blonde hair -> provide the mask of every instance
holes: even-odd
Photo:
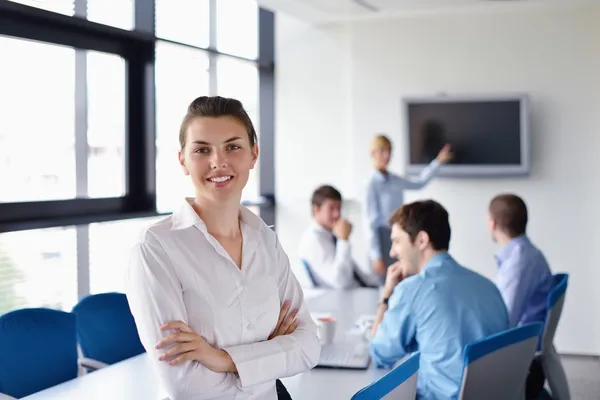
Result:
[[[386,148],[390,150],[392,149],[392,144],[389,138],[386,136],[382,134],[378,134],[372,139],[371,144],[371,151],[377,150],[382,148]]]

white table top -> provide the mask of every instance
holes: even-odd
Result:
[[[162,397],[159,393],[158,381],[154,375],[150,362],[146,354],[143,354],[26,397],[27,400],[83,399],[90,400],[156,400]],[[372,365],[367,371],[324,369],[317,368],[282,380],[294,400],[312,399],[347,400],[360,389],[384,374],[386,371],[374,369]],[[315,292],[307,296],[307,303],[312,313],[331,313],[337,318],[336,337],[342,338],[344,333],[360,315],[375,313],[379,296],[377,289],[357,289],[350,291]]]
[[[32,400],[56,400],[60,399],[68,400],[72,399],[99,400],[159,400],[159,389],[158,380],[154,377],[149,358],[145,353],[115,364],[26,397],[23,399]]]

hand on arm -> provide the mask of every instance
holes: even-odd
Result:
[[[209,344],[206,340],[191,329],[188,325],[181,321],[171,321],[160,327],[161,331],[168,331],[173,330],[174,332],[164,338],[156,345],[156,349],[166,349],[159,358],[160,361],[165,361],[172,366],[180,364],[185,361],[197,361],[212,371],[220,373],[227,372],[237,373],[236,367],[228,353],[222,350],[216,349]]]
[[[375,273],[381,276],[385,276],[386,274],[386,266],[384,260],[380,258],[372,260],[372,266]]]
[[[281,308],[278,320],[276,327],[267,340],[273,339],[278,336],[288,335],[294,332],[298,326],[299,320],[295,318],[299,309],[293,309],[289,314],[288,312],[291,306],[291,302],[286,300],[283,304]]]
[[[387,271],[386,279],[383,292],[383,299],[389,299],[393,292],[396,285],[406,277],[406,273],[402,267],[400,260],[390,266]],[[371,335],[375,335],[378,327],[380,325],[383,318],[384,314],[388,307],[386,303],[382,301],[378,308],[376,319],[374,323],[372,328]]]

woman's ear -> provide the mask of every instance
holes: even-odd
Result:
[[[252,157],[251,168],[252,170],[255,166],[258,159],[259,152],[259,148],[257,144],[255,144],[252,149]]]
[[[185,175],[189,175],[190,174],[185,164],[185,159],[183,151],[179,151],[178,154],[178,156],[179,162]]]

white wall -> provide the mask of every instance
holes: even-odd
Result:
[[[595,259],[595,247],[600,241],[599,223],[600,180],[593,175],[600,169],[600,162],[594,157],[600,146],[600,5],[553,9],[521,8],[517,6],[506,12],[435,15],[316,28],[281,15],[277,15],[277,115],[276,128],[277,230],[291,259],[295,259],[297,239],[309,220],[309,195],[319,183],[330,183],[338,187],[350,198],[348,211],[357,231],[353,236],[355,257],[362,262],[366,257],[360,223],[359,204],[362,185],[369,175],[368,143],[374,132],[388,132],[393,139],[397,150],[392,161],[392,169],[402,173],[404,164],[399,101],[402,96],[418,94],[519,91],[529,93],[532,102],[533,148],[533,170],[530,177],[517,179],[437,179],[424,190],[407,194],[407,201],[434,197],[450,211],[453,234],[450,251],[463,264],[491,278],[496,274],[492,254],[497,250],[486,232],[484,218],[488,202],[497,192],[512,191],[524,197],[530,209],[529,235],[545,252],[555,272],[565,271],[571,274],[569,290],[557,339],[559,351],[567,353],[600,354],[600,292],[596,289],[600,278],[600,268]]]

